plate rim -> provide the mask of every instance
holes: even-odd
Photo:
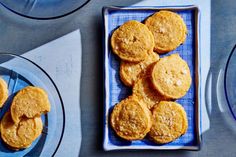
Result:
[[[54,16],[43,17],[35,16],[26,15],[22,13],[18,12],[20,11],[14,11],[16,10],[12,9],[2,2],[0,0],[0,4],[6,9],[11,12],[15,14],[29,19],[42,20],[51,20],[61,18],[66,16],[72,14],[82,8],[90,2],[92,0],[85,0],[80,6],[74,9],[63,14],[61,14]]]
[[[224,76],[224,91],[227,103],[228,109],[229,107],[230,112],[232,115],[234,120],[236,120],[236,115],[235,115],[231,106],[232,106],[232,103],[230,103],[229,96],[227,88],[227,79],[229,67],[230,63],[232,59],[232,57],[234,54],[236,50],[236,44],[235,44],[230,53],[227,59],[225,67]]]

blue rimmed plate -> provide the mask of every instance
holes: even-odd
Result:
[[[28,18],[39,19],[43,20],[44,19],[53,19],[63,17],[75,12],[87,4],[90,0],[0,0],[0,4],[2,5],[9,10],[17,14]]]
[[[104,61],[105,93],[104,138],[103,146],[105,150],[128,149],[177,149],[200,150],[201,115],[201,107],[199,103],[200,87],[198,83],[200,78],[199,53],[199,33],[199,9],[195,6],[176,6],[174,7],[128,7],[124,8],[116,7],[104,7],[103,11],[105,35],[104,38]],[[114,105],[131,94],[131,89],[123,85],[119,77],[119,66],[120,62],[117,56],[112,53],[109,40],[113,31],[125,22],[129,20],[137,20],[142,22],[149,16],[162,9],[165,9],[173,11],[179,14],[184,20],[187,26],[188,32],[187,38],[184,44],[180,46],[175,50],[165,55],[161,55],[161,57],[178,52],[183,59],[187,62],[190,68],[192,79],[192,84],[187,94],[183,98],[176,100],[185,108],[188,118],[188,124],[189,126],[187,132],[182,136],[176,140],[170,143],[162,145],[158,145],[147,139],[140,140],[131,142],[123,140],[115,135],[115,132],[111,128],[109,124],[109,115]]]
[[[41,68],[33,62],[23,57],[12,54],[0,53],[0,76],[7,82],[8,86],[9,94],[9,98],[0,111],[0,117],[2,118],[6,111],[8,111],[13,97],[19,90],[27,86],[31,85],[40,87],[44,89],[48,94],[49,99],[51,106],[51,111],[46,114],[41,116],[44,125],[42,134],[41,135],[29,148],[16,151],[9,149],[0,139],[0,156],[8,157],[23,156],[53,156],[56,152],[59,146],[63,136],[65,123],[65,116],[63,103],[61,97],[57,88],[55,84],[48,74]]]

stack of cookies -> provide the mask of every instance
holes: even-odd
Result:
[[[191,80],[190,70],[187,63],[177,53],[164,57],[160,58],[159,55],[164,54],[176,49],[180,45],[184,43],[187,35],[187,28],[181,16],[173,12],[164,10],[156,13],[146,19],[144,24],[134,20],[126,22],[113,32],[111,39],[111,44],[113,52],[121,59],[120,70],[120,78],[125,85],[132,88],[132,95],[116,104],[110,116],[110,123],[113,129],[119,137],[128,140],[139,140],[144,138],[148,133],[148,137],[153,141],[160,144],[168,143],[178,138],[182,135],[186,133],[188,126],[188,122],[186,113],[183,106],[174,101],[184,96],[190,88],[192,79]]]
[[[43,125],[41,117],[40,118],[41,114],[46,113],[50,111],[50,105],[47,94],[44,90],[38,87],[29,86],[20,90],[13,99],[11,104],[10,111],[6,112],[1,121],[0,128],[1,132],[1,136],[5,144],[11,149],[16,150],[26,148],[30,146],[34,140],[41,135],[43,129]],[[0,89],[1,93],[0,96],[1,108],[8,97],[8,91],[7,86],[4,80],[0,78]]]

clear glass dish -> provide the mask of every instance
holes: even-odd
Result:
[[[236,45],[231,52],[229,57],[226,63],[225,71],[224,76],[224,88],[226,100],[230,111],[235,121],[236,119]]]
[[[229,127],[230,128],[235,132],[236,130],[236,45],[235,45],[226,61],[226,62],[223,63],[223,65],[220,64],[221,67],[218,74],[216,86],[216,92],[217,102],[219,109],[222,114],[222,115]],[[213,106],[209,107],[212,108]]]
[[[91,0],[0,0],[0,2],[4,7],[13,12],[22,16],[30,18],[39,19],[50,19],[62,17],[72,13],[78,10],[88,3]]]
[[[12,99],[17,92],[21,89],[29,85],[38,86],[46,90],[47,91],[51,106],[51,111],[46,114],[41,116],[43,121],[44,125],[43,131],[41,135],[29,148],[16,151],[9,149],[0,139],[0,156],[53,156],[56,152],[59,146],[63,136],[65,124],[65,115],[63,103],[59,92],[55,84],[48,74],[39,66],[33,62],[23,57],[12,54],[0,53],[0,76],[7,82],[8,86],[9,94],[9,98],[2,109],[0,109],[0,117],[2,117],[9,109]]]

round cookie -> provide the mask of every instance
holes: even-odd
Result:
[[[179,55],[180,54],[172,54],[172,55],[162,58],[155,64],[152,70],[151,75],[151,80],[154,87],[159,93],[167,98],[176,99],[183,97],[187,92],[189,89],[191,85],[191,80],[192,82],[190,71],[188,65]]]
[[[23,116],[27,117],[28,118],[32,118],[36,116],[40,116],[43,113],[49,112],[50,110],[50,103],[48,99],[47,93],[42,89],[38,87],[28,86],[19,91],[14,98],[11,105],[11,114],[12,118],[15,123],[18,123]]]
[[[112,35],[111,40],[111,45],[114,53],[116,54],[123,60],[131,62],[139,62],[145,60],[148,55],[148,54],[152,52],[154,47],[154,38],[152,34],[147,27],[143,24],[137,21],[133,20],[126,22],[117,29],[116,29]]]
[[[157,53],[153,52],[148,55],[148,56],[145,60],[138,63],[129,62],[123,61],[121,61],[120,68],[120,77],[123,83],[127,86],[133,86],[138,77],[141,72],[144,72],[147,67],[151,64],[159,60],[159,55]]]
[[[0,79],[0,108],[3,106],[8,97],[8,90],[6,82],[1,78]]]
[[[187,33],[187,29],[186,25],[180,15],[170,11],[159,11],[148,18],[146,19],[145,24],[153,34],[155,44],[154,51],[163,54],[161,53],[166,53],[175,49],[181,44],[185,41]]]
[[[149,133],[149,137],[155,142],[161,144],[168,143],[178,138],[182,135],[186,133],[188,126],[187,116],[185,111],[183,107],[179,104],[175,102],[167,101],[161,101],[160,103],[154,106],[152,112],[153,120],[153,124]]]
[[[162,100],[167,100],[167,99],[158,93],[153,87],[150,80],[150,76],[149,73],[145,73],[147,74],[143,75],[140,77],[138,79],[135,83],[133,87],[133,88],[132,92],[134,96],[136,96],[138,100],[143,102],[148,108],[149,109],[150,109],[156,104]]]
[[[10,112],[6,112],[1,122],[1,128],[0,126],[1,132],[1,136],[3,140],[9,147],[10,148],[15,150],[17,149],[21,149],[29,147],[34,140],[41,134],[43,127],[42,121],[40,117],[36,117],[31,119],[24,118],[18,123],[14,123],[11,117]]]
[[[143,139],[150,130],[152,123],[151,117],[151,113],[146,106],[131,96],[123,100],[115,106],[111,114],[110,121],[110,123],[117,135],[124,139],[129,140],[136,140]]]

